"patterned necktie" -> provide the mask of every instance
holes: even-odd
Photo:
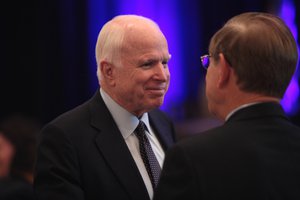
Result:
[[[140,120],[138,125],[135,131],[135,133],[139,141],[139,143],[140,153],[146,169],[152,184],[152,185],[154,189],[157,185],[159,178],[161,169],[159,164],[154,153],[152,149],[149,141],[146,135],[145,128],[147,128],[144,123]]]

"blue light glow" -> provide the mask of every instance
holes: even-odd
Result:
[[[97,39],[97,37],[101,27],[103,26],[108,15],[106,9],[102,9],[107,7],[107,1],[89,0],[88,3],[87,7],[88,19],[88,44],[87,42],[88,48],[88,61],[90,77],[90,93],[92,94],[99,86],[98,81],[96,76],[96,72],[97,66],[95,58],[95,47]]]
[[[299,91],[298,78],[297,74],[298,70],[296,70],[296,72],[292,79],[283,99],[282,99],[281,103],[283,107],[286,112],[287,113],[291,115],[296,114],[299,108],[299,101],[298,103],[299,95]],[[281,9],[279,15],[285,22],[288,26],[290,29],[296,40],[297,42],[297,37],[298,33],[297,32],[297,28],[295,24],[295,14],[296,14],[294,5],[293,4],[290,0],[283,0],[282,2]]]

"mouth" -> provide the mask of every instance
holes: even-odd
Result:
[[[146,88],[146,90],[149,94],[153,96],[158,97],[164,96],[166,92],[166,88],[164,87],[148,87],[150,88]]]

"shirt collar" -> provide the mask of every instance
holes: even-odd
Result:
[[[117,103],[101,88],[100,89],[100,93],[103,100],[111,114],[119,129],[124,139],[125,139],[131,135],[139,124],[139,119],[135,116],[129,112]],[[149,131],[150,127],[148,113],[144,113],[140,119],[141,120],[143,121]]]

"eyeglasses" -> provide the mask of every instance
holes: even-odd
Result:
[[[201,58],[201,62],[202,66],[206,69],[208,68],[210,63],[210,57],[212,56],[207,54],[200,57]]]

